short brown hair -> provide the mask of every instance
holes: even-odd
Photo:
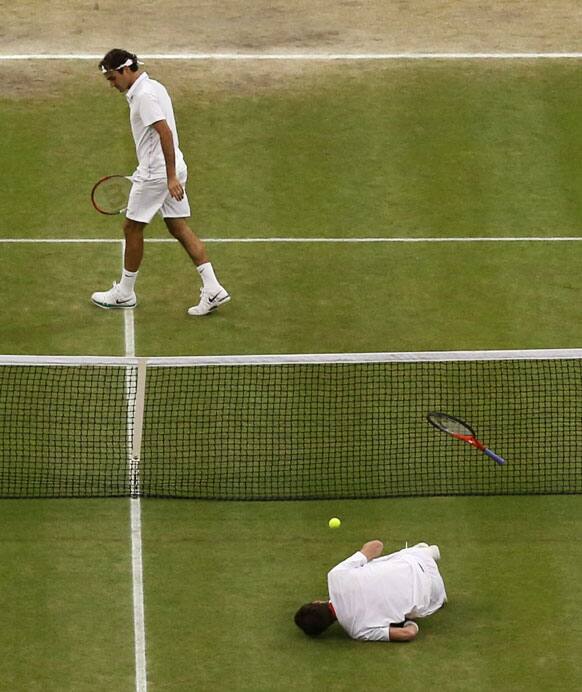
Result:
[[[124,49],[111,49],[99,63],[99,68],[103,71],[108,72],[113,70],[117,70],[121,71],[120,67],[130,59],[132,64],[127,66],[134,72],[138,70],[138,60],[136,55]]]
[[[321,603],[316,603],[312,602],[304,605],[296,612],[294,619],[296,625],[308,635],[313,637],[317,636],[327,629],[332,623],[334,619],[331,613],[327,602]]]

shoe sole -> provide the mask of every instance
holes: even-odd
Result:
[[[92,299],[91,298],[91,302],[98,307],[105,309],[131,309],[137,307],[137,302],[131,305],[126,305],[108,304],[100,303]]]

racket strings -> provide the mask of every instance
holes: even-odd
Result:
[[[430,413],[429,416],[429,420],[446,432],[456,435],[470,436],[475,435],[471,428],[461,422],[443,414]]]
[[[127,208],[129,194],[131,182],[125,178],[116,177],[103,180],[94,190],[93,197],[95,205],[101,210],[107,213],[119,213]]]
[[[102,194],[107,206],[113,209],[119,209],[127,203],[127,191],[120,181],[115,180],[110,183],[102,185]]]

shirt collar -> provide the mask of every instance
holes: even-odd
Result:
[[[145,81],[149,79],[147,72],[143,72],[133,84],[130,88],[126,93],[126,97],[129,103],[131,103],[137,92],[141,87]]]

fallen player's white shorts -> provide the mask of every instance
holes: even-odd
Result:
[[[425,617],[433,613],[441,607],[446,602],[447,598],[445,587],[442,577],[439,572],[437,564],[426,549],[420,549],[416,546],[399,551],[402,553],[414,556],[418,561],[422,570],[426,593],[430,594],[426,607],[418,611],[407,614],[407,617]]]
[[[157,212],[164,218],[186,218],[190,216],[190,208],[186,192],[182,200],[178,201],[172,198],[168,190],[166,177],[161,179],[147,180],[134,179],[130,192],[126,214],[127,219],[149,224]],[[181,184],[185,187],[187,175],[179,176]]]

